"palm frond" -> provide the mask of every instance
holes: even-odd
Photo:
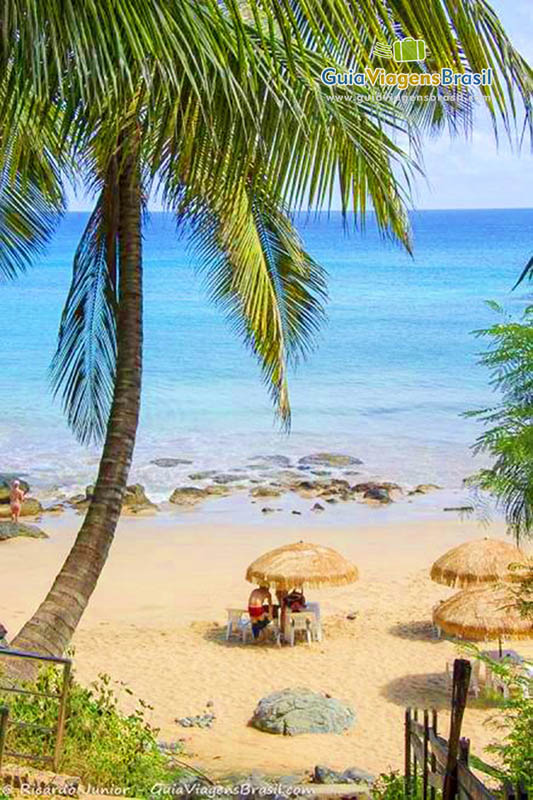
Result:
[[[0,279],[11,279],[31,265],[36,257],[41,254],[57,226],[65,207],[62,170],[67,165],[58,158],[56,147],[57,138],[54,119],[49,115],[37,126],[32,115],[36,106],[31,99],[9,98],[13,112],[10,124],[0,124]],[[4,102],[6,91],[5,82],[0,86],[0,103]]]
[[[60,395],[62,406],[70,426],[79,440],[86,444],[100,441],[105,433],[112,398],[116,366],[116,313],[117,309],[115,244],[116,238],[116,198],[112,186],[102,192],[91,215],[75,255],[72,282],[61,320],[57,348],[51,366],[50,375],[54,396]]]
[[[326,298],[326,283],[324,270],[304,250],[300,238],[285,212],[263,194],[251,197],[241,186],[238,204],[233,204],[229,210],[222,207],[214,208],[200,198],[191,203],[190,196],[180,209],[180,224],[188,223],[192,231],[192,241],[198,256],[209,296],[225,313],[234,331],[240,336],[259,362],[265,382],[283,426],[289,429],[291,416],[287,375],[288,365],[295,364],[313,348],[320,324],[324,317],[324,302]]]

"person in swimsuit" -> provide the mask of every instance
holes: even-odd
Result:
[[[272,597],[268,586],[261,586],[252,591],[249,597],[248,604],[248,609],[250,617],[253,636],[256,640],[262,631],[268,626],[272,620],[273,609],[272,604]]]
[[[12,483],[10,495],[11,522],[18,523],[22,505],[26,493],[20,488],[20,484],[18,480],[16,480]]]

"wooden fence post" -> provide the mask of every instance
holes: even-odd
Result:
[[[438,734],[438,717],[437,710],[433,708],[432,713],[432,730],[434,735],[437,736]],[[435,754],[432,749],[431,760],[431,771],[434,775],[437,771],[437,760]],[[436,796],[436,789],[432,783],[430,790],[430,800],[435,800]]]
[[[405,756],[404,777],[405,795],[407,799],[411,796],[411,709],[407,708],[405,712]]]
[[[0,709],[0,776],[2,772],[3,760],[3,756],[9,720],[9,708],[6,706],[1,706]]]
[[[448,755],[444,778],[443,800],[454,800],[457,796],[458,789],[457,778],[457,766],[462,723],[466,705],[471,672],[471,663],[465,659],[456,659],[454,662],[452,700],[450,730],[448,745]]]
[[[429,732],[429,712],[424,709],[424,727],[423,750],[423,800],[428,800],[428,773],[429,769],[428,758]]]

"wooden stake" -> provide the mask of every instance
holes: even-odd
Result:
[[[455,659],[454,664],[450,731],[448,745],[448,755],[444,778],[443,800],[455,800],[458,792],[457,769],[459,750],[459,743],[461,736],[461,728],[467,701],[468,690],[471,674],[471,663],[465,659]]]

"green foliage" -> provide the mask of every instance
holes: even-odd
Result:
[[[137,700],[135,711],[126,715],[118,708],[118,698],[108,675],[102,675],[87,689],[73,682],[70,693],[61,769],[62,773],[79,776],[86,785],[129,787],[129,796],[147,796],[155,783],[169,783],[178,777],[177,769],[157,745],[157,729],[153,728],[145,718],[150,706],[141,700]],[[10,706],[10,719],[33,727],[11,727],[7,745],[9,750],[37,755],[53,754],[54,734],[43,730],[57,725],[58,701],[52,698],[10,694],[1,699]],[[57,694],[61,691],[62,671],[51,668],[41,671],[32,689],[42,694]],[[132,696],[131,690],[123,686],[125,693]]]
[[[490,455],[494,460],[490,468],[481,469],[468,480],[470,484],[493,495],[498,505],[504,512],[509,531],[518,540],[531,535],[533,527],[533,307],[527,307],[519,319],[515,320],[506,315],[503,308],[492,302],[491,307],[502,317],[501,321],[486,329],[475,332],[490,341],[488,348],[479,361],[491,371],[491,385],[501,396],[501,402],[494,407],[468,412],[467,416],[478,418],[484,423],[486,429],[477,439],[473,449]]]
[[[527,674],[515,664],[495,661],[480,652],[475,645],[466,645],[465,648],[471,656],[483,662],[509,689],[509,698],[502,700],[497,714],[489,722],[498,733],[498,739],[487,748],[488,752],[498,757],[498,767],[488,767],[479,759],[472,765],[484,772],[514,785],[522,784],[529,793],[533,793],[533,703],[529,696],[533,689],[533,682]],[[524,662],[522,667],[533,667],[532,663]]]
[[[392,772],[380,774],[378,778],[372,787],[371,794],[373,800],[402,800],[406,799],[405,782],[403,775],[396,771],[390,771]],[[422,797],[423,793],[422,786],[422,781],[419,776],[416,780],[412,777],[409,797],[413,800],[417,800]],[[440,798],[440,791],[436,796]]]

